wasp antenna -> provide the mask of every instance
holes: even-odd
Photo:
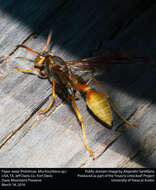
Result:
[[[17,48],[19,48],[19,47],[27,49],[29,51],[38,55],[42,55],[37,51],[32,49],[24,45],[20,44],[21,45],[17,45]]]
[[[47,50],[49,46],[50,42],[52,38],[53,30],[51,29],[48,35],[47,41],[46,44],[42,50],[42,52]]]

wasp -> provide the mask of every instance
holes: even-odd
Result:
[[[135,57],[131,56],[127,56],[120,54],[109,56],[99,56],[91,57],[84,59],[77,60],[71,61],[66,61],[58,56],[54,55],[52,51],[48,48],[52,38],[52,29],[48,36],[47,42],[41,51],[41,53],[24,45],[18,45],[18,47],[24,48],[29,51],[37,55],[34,61],[34,67],[29,69],[23,70],[17,66],[16,68],[17,70],[24,73],[33,73],[37,71],[39,77],[48,79],[52,86],[52,98],[48,106],[44,109],[39,111],[39,112],[44,114],[50,110],[54,103],[55,99],[55,95],[56,93],[66,99],[70,103],[71,103],[77,117],[79,121],[82,131],[83,141],[86,148],[89,151],[90,155],[93,155],[93,150],[89,146],[87,142],[83,118],[77,106],[76,101],[81,95],[85,95],[85,100],[88,107],[91,112],[100,120],[109,127],[112,126],[113,117],[112,112],[111,106],[118,116],[129,126],[139,127],[135,124],[127,120],[122,116],[110,97],[107,92],[103,88],[99,81],[96,80],[93,76],[86,82],[79,76],[75,74],[76,70],[81,71],[88,71],[92,72],[95,68],[102,68],[106,65],[121,64],[128,64],[133,62]],[[100,93],[89,85],[90,81],[94,81],[96,86],[100,89],[102,93]],[[147,64],[147,60],[143,58],[143,62]]]

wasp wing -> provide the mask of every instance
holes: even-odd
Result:
[[[129,52],[119,52],[115,54],[110,56],[100,56],[92,57],[84,59],[70,61],[66,61],[66,62],[72,69],[77,70],[83,70],[81,71],[89,70],[98,69],[106,67],[111,65],[122,64],[126,64],[149,63],[148,59],[144,57],[140,57],[133,54]]]

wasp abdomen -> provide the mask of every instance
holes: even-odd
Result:
[[[112,124],[112,113],[108,100],[95,90],[90,87],[90,86],[82,84],[80,84],[76,85],[76,89],[77,88],[83,92],[87,93],[86,94],[86,101],[89,108],[94,114],[98,118],[109,126],[113,125]]]
[[[105,98],[100,94],[96,91],[92,89],[91,89],[87,91],[86,97],[86,101],[89,108],[97,117],[109,126],[113,125],[112,124],[112,112],[109,104],[106,98]]]

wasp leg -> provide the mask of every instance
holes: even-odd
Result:
[[[24,70],[18,67],[15,67],[16,70],[20,72],[29,73],[36,71],[40,72],[40,69],[37,68],[25,69]]]
[[[50,110],[50,109],[52,106],[55,99],[55,80],[53,80],[52,83],[53,87],[52,88],[52,98],[50,104],[43,110],[38,111],[41,113],[45,113]]]
[[[88,81],[84,84],[88,85],[89,85],[89,84],[92,80],[94,77],[94,70],[92,70],[91,75],[91,77],[89,77]]]
[[[122,120],[128,125],[132,127],[134,127],[138,128],[140,127],[136,124],[125,119],[121,114],[116,106],[110,98],[111,104],[113,108],[116,113],[121,119]]]
[[[45,78],[47,78],[47,76],[44,72],[43,74],[39,68],[35,68],[27,69],[23,70],[18,67],[15,67],[16,70],[23,73],[30,73],[35,74],[34,71],[37,71],[38,73],[38,75],[37,76],[44,79]]]
[[[79,111],[74,98],[71,94],[70,97],[72,101],[73,106],[77,116],[81,125],[83,137],[84,144],[86,148],[90,153],[91,156],[93,156],[93,152],[90,148],[87,142],[87,139],[86,138],[84,125],[82,116]]]
[[[70,67],[68,68],[69,72],[70,76],[71,76],[72,80],[75,85],[78,84],[78,81],[76,77],[73,73]]]
[[[116,113],[120,118],[122,120],[128,125],[131,126],[138,128],[138,127],[139,126],[134,123],[130,122],[123,117],[119,111],[117,107],[109,96],[107,92],[106,92],[98,81],[94,78],[91,79],[95,82],[99,89],[101,89],[101,91],[102,91],[104,96],[105,96],[108,101],[109,102],[110,102],[113,108]]]

